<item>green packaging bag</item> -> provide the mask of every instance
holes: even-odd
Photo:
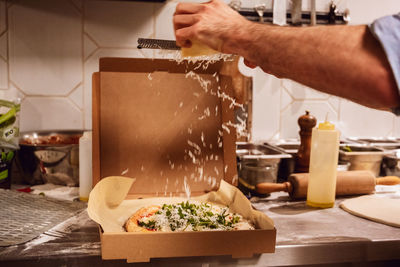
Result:
[[[11,182],[11,165],[14,158],[15,152],[19,147],[19,116],[20,106],[19,102],[13,102],[0,99],[0,188],[10,188]]]
[[[9,101],[4,100],[0,100],[0,148],[19,149],[18,141],[19,143],[19,116],[18,116],[20,109],[20,104]]]

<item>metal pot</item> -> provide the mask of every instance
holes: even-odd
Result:
[[[36,184],[49,183],[72,186],[77,186],[79,182],[79,139],[82,135],[82,131],[61,131],[53,132],[47,131],[45,132],[40,132],[22,133],[20,141],[20,149],[16,154],[15,162],[13,170],[13,183],[26,183],[32,185]]]

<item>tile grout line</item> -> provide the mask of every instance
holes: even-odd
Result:
[[[320,92],[317,90],[307,86],[303,85],[299,83],[297,84],[299,84],[304,87],[304,89],[308,90],[312,90],[317,92],[318,93],[326,94],[327,95],[326,98],[297,98],[292,95],[289,89],[288,90],[284,84],[284,80],[285,80],[292,83],[297,83],[297,82],[294,81],[289,79],[281,79],[282,81],[282,86],[293,100],[300,101],[312,99],[315,100],[327,100],[332,96],[326,93]]]
[[[394,136],[395,128],[395,118],[397,117],[393,116],[392,121],[392,127],[391,129],[386,136],[388,137],[390,136]]]
[[[27,96],[28,95],[24,93],[22,89],[18,86],[17,86],[15,82],[13,82],[10,78],[9,80],[9,86],[11,85],[15,88],[16,88],[17,91],[22,94],[23,98],[22,96],[22,100],[26,98]]]
[[[283,94],[283,90],[285,90],[283,86],[283,82],[281,78],[280,81],[280,101],[279,118],[279,124],[277,132],[278,132],[279,137],[280,139],[281,134],[282,118],[282,104]]]
[[[5,29],[4,31],[0,33],[0,38],[6,31],[7,33],[8,27],[7,21],[8,5],[7,7],[8,0],[5,0],[4,3],[4,7],[5,23]]]
[[[281,112],[296,101],[299,101],[295,99],[289,94],[288,94],[291,99],[291,101],[284,107],[281,106],[281,110],[280,110]],[[281,89],[282,91],[281,90],[281,95],[284,93],[282,93],[284,90],[287,94],[287,91],[282,85]]]
[[[83,35],[85,35],[99,48],[103,47],[101,46],[100,46],[98,42],[93,38],[95,37],[92,37],[89,33],[85,32],[84,25],[84,18],[85,20],[84,16],[85,14],[83,11],[82,27],[82,31]]]
[[[281,79],[281,85],[284,90],[286,90],[286,91],[292,99],[296,99],[294,97],[289,91],[284,84],[285,84],[284,79]],[[287,81],[292,82],[294,81],[287,79]]]
[[[67,97],[68,98],[63,97],[59,97],[65,99],[78,109],[81,113],[82,115],[82,109],[73,101],[69,98]],[[84,122],[82,119],[82,124]],[[81,117],[82,118],[83,120],[83,117]]]
[[[329,100],[328,98],[327,101],[323,101],[329,105],[327,106],[330,106],[336,113],[337,117],[339,117],[339,116],[338,112],[339,114],[338,108],[337,110]]]
[[[9,10],[10,6],[7,6],[9,0],[6,0],[5,7],[5,16],[6,22],[5,20],[6,26],[6,30],[7,38],[6,42],[7,58],[6,62],[7,64],[7,77],[8,79],[7,84],[9,90],[10,88],[11,77],[10,70],[10,44],[11,38],[10,40],[9,15]]]
[[[273,133],[266,141],[270,141],[274,139],[274,137],[278,135],[279,137],[280,135],[280,130],[279,129],[274,132]]]
[[[86,57],[83,55],[82,57],[83,63],[84,63],[95,54],[102,48],[98,47],[94,50]],[[84,55],[84,44],[85,42],[83,37],[82,40],[82,49]]]
[[[156,15],[156,5],[157,4],[153,3],[153,37],[154,39],[157,34],[156,23],[157,20]],[[156,54],[154,50],[152,52],[152,58],[155,58],[155,54]],[[143,52],[141,50],[141,54],[143,54],[145,56]]]
[[[67,94],[63,95],[60,96],[66,97],[70,97],[71,94],[75,91],[81,86],[83,82],[81,81],[79,82],[78,83],[78,84],[73,87]]]
[[[24,98],[28,97],[45,98],[66,98],[66,95],[58,95],[44,94],[46,95],[38,94],[28,94],[23,91],[15,82],[10,79],[10,84],[18,90],[24,97]],[[75,89],[74,87],[73,91]]]
[[[81,41],[82,69],[82,108],[81,112],[82,124],[82,129],[86,131],[86,115],[87,109],[85,101],[85,90],[87,90],[85,87],[85,65],[84,44],[85,30],[84,32],[85,14],[86,14],[85,9],[86,6],[84,2],[82,2],[81,23],[81,32],[82,36]],[[87,35],[89,39],[91,39],[89,35],[85,34]],[[94,43],[97,45],[95,41]]]
[[[79,8],[72,0],[68,0],[68,1],[81,15],[82,11],[80,6]]]

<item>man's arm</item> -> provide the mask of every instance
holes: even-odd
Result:
[[[189,39],[195,39],[223,52],[241,55],[245,58],[249,65],[258,65],[266,72],[281,78],[288,78],[294,80],[317,90],[349,99],[363,105],[379,109],[388,109],[400,106],[400,98],[393,74],[382,48],[378,42],[371,34],[366,25],[358,26],[282,27],[264,25],[250,22],[219,0],[214,0],[204,4],[194,4],[184,3],[178,4],[174,18],[175,32],[178,45],[190,47]]]

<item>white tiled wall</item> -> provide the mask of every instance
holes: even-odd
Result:
[[[136,41],[138,37],[174,39],[171,16],[174,12],[177,0],[169,0],[164,3],[116,1],[72,0],[0,0],[0,98],[12,99],[18,97],[22,98],[21,123],[21,131],[60,129],[91,129],[91,74],[98,69],[98,58],[107,56],[130,57],[153,57],[156,53],[150,50],[136,50]],[[281,80],[257,70],[243,70],[254,77],[253,139],[260,140],[297,137],[298,133],[297,118],[307,109],[321,121],[329,111],[329,120],[334,121],[345,136],[400,136],[400,120],[389,113],[372,110],[344,100],[321,93],[288,80]],[[349,8],[353,23],[367,23],[380,16],[400,11],[400,1],[389,0],[376,1],[372,0],[335,0],[340,9]],[[317,8],[321,11],[327,10],[330,0],[317,0]],[[251,7],[258,1],[242,0],[242,6]],[[303,0],[303,9],[309,9],[309,0]],[[273,1],[266,1],[268,6]]]

